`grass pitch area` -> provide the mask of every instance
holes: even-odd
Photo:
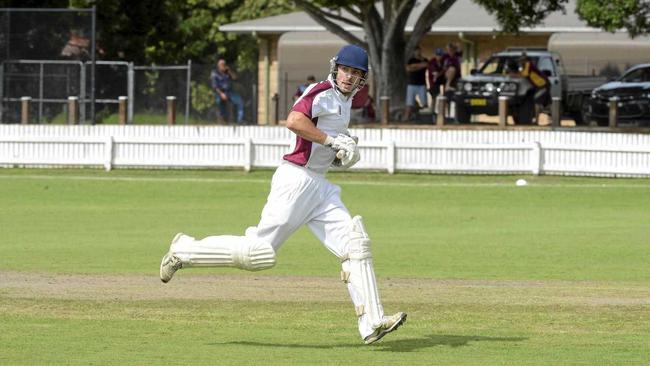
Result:
[[[339,262],[305,229],[300,230],[279,250],[277,267],[264,272],[250,273],[224,269],[184,269],[166,286],[157,277],[159,261],[178,230],[199,237],[215,234],[242,234],[246,227],[256,224],[268,192],[272,172],[176,171],[149,171],[39,170],[0,170],[0,364],[160,364],[279,365],[384,364],[397,365],[642,364],[647,362],[647,338],[650,333],[650,180],[526,177],[528,186],[515,187],[516,177],[353,174],[335,173],[329,177],[343,188],[343,198],[352,213],[363,215],[374,246],[375,267],[386,312],[407,311],[408,323],[373,346],[364,346],[357,335],[354,309],[339,278]]]

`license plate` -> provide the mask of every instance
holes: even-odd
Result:
[[[487,104],[487,100],[485,99],[470,99],[470,106],[486,106]]]

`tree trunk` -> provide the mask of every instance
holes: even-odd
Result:
[[[385,42],[382,48],[382,57],[381,70],[378,76],[378,98],[385,96],[390,97],[390,110],[402,109],[405,104],[406,87],[407,83],[406,76],[406,72],[404,60],[404,54],[403,41],[397,40],[391,42]]]
[[[343,5],[342,8],[348,12],[349,18],[342,16],[338,13],[329,9],[320,8],[308,0],[295,0],[296,4],[304,10],[316,21],[348,42],[359,45],[367,49],[370,57],[377,107],[381,110],[381,97],[390,97],[390,111],[403,109],[405,105],[406,87],[408,83],[406,69],[407,57],[420,42],[421,38],[429,31],[433,22],[442,16],[456,0],[427,0],[427,4],[417,20],[413,33],[407,37],[405,29],[408,18],[416,4],[416,0],[385,0],[378,2],[371,0],[361,0]],[[342,25],[336,24],[334,20],[364,28],[365,34],[364,40],[343,29]],[[330,2],[334,9],[341,9],[341,2],[334,1]],[[382,9],[380,13],[378,6]]]

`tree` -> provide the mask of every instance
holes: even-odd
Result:
[[[385,0],[379,3],[373,0],[350,1],[336,0],[295,0],[296,5],[331,32],[350,43],[358,45],[368,50],[378,95],[391,97],[391,103],[398,107],[403,105],[406,86],[406,75],[405,64],[415,48],[437,20],[441,18],[457,0],[437,0],[423,1],[425,4],[410,34],[405,33],[406,22],[416,5],[416,0]],[[539,23],[551,12],[562,9],[567,0],[474,0],[496,16],[504,32],[516,32],[522,25],[531,26]],[[340,23],[356,26],[365,31],[365,39],[361,39],[343,28]]]
[[[242,35],[220,32],[219,25],[278,14],[293,9],[286,1],[278,0],[255,1],[251,0],[195,0],[179,1],[141,0],[136,2],[128,0],[70,0],[70,7],[86,8],[97,5],[97,25],[98,41],[105,52],[102,58],[114,60],[122,59],[141,64],[167,64],[184,63],[190,58],[196,63],[213,64],[217,55],[225,57],[229,61],[237,64],[239,69],[251,69],[256,66],[257,54],[256,40],[250,35]]]
[[[591,26],[601,28],[611,32],[623,29],[626,29],[632,37],[639,35],[650,33],[650,1],[646,0],[611,0],[607,1],[595,0],[578,0],[576,9],[579,16]]]

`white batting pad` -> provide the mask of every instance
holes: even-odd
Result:
[[[251,271],[256,271],[271,268],[276,264],[275,252],[271,246],[264,241],[254,237],[248,236],[236,236],[224,235],[222,236],[210,236],[198,241],[191,237],[186,236],[177,241],[170,249],[174,255],[181,259],[184,267],[234,267]]]
[[[371,243],[360,216],[355,216],[352,220],[352,227],[349,234],[350,240],[348,244],[349,251],[347,260],[344,260],[342,264],[342,279],[347,283],[350,294],[359,318],[359,329],[362,337],[369,335],[377,328],[381,326],[384,312],[380,301],[373,267],[373,263],[371,249]]]

